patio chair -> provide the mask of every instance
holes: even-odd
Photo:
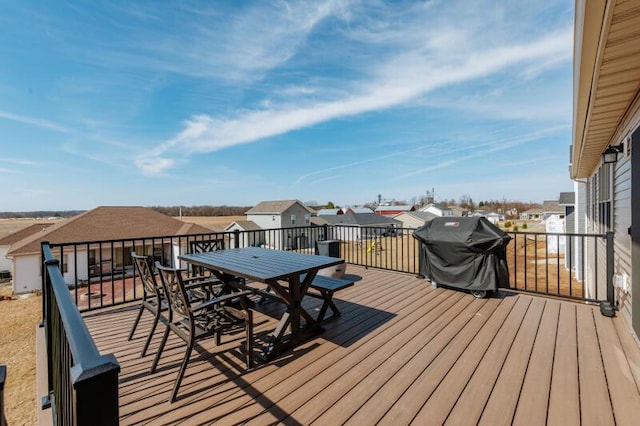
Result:
[[[248,308],[247,295],[253,294],[249,291],[238,292],[217,297],[203,302],[195,303],[189,299],[183,280],[184,270],[165,267],[156,261],[156,268],[159,272],[169,305],[169,314],[168,325],[151,368],[151,373],[154,373],[171,330],[188,345],[171,395],[170,402],[175,401],[181,383],[195,343],[200,340],[215,336],[217,345],[221,344],[221,336],[223,332],[244,331],[246,340],[243,348],[247,369],[251,369],[253,365],[253,312]]]
[[[168,310],[168,304],[165,297],[162,285],[158,283],[156,276],[153,271],[153,264],[150,256],[146,256],[138,255],[132,251],[131,256],[134,261],[134,264],[143,285],[143,298],[131,331],[127,340],[132,340],[137,327],[141,318],[143,312],[146,310],[154,315],[153,323],[141,353],[141,357],[145,356],[158,323],[161,317],[162,312]],[[203,282],[191,283],[188,287],[188,295],[191,301],[203,301],[209,297],[208,288],[203,288]]]
[[[190,277],[185,280],[194,280],[203,279],[210,280],[210,285],[211,291],[214,296],[220,295],[224,286],[222,282],[203,267],[198,265],[192,264]],[[199,240],[190,242],[190,253],[201,253],[220,250],[224,250],[224,239],[214,239],[210,240]]]
[[[131,252],[131,256],[143,285],[143,298],[131,331],[127,340],[132,340],[133,336],[141,318],[143,311],[147,310],[154,315],[154,319],[141,354],[141,358],[145,356],[161,315],[162,311],[166,310],[168,306],[165,300],[162,288],[158,283],[153,272],[153,266],[149,256],[139,256],[135,252]]]

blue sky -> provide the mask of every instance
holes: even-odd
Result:
[[[410,200],[435,187],[436,200],[470,195],[474,200],[502,199],[541,202],[573,188],[567,172],[572,110],[573,1],[558,1],[319,1],[49,2],[0,0],[0,212],[42,209],[88,209],[101,205],[252,205],[261,200],[294,199],[352,205],[374,201],[379,193],[386,199]]]

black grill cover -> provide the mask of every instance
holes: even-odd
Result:
[[[483,217],[438,217],[428,222],[423,226],[414,231],[414,238],[420,241],[420,274],[437,284],[472,290],[495,290],[499,287],[509,287],[509,276],[506,258],[506,247],[512,238]]]

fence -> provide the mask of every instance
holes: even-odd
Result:
[[[215,239],[223,241],[225,248],[255,246],[313,254],[318,241],[339,240],[341,258],[351,264],[419,275],[419,243],[412,236],[414,229],[372,226],[325,225],[245,231],[215,232],[184,236],[171,236],[122,240],[99,241],[50,245],[57,258],[62,259],[64,276],[75,304],[83,311],[130,302],[142,298],[141,282],[135,271],[129,254],[132,250],[152,256],[155,261],[170,265],[188,266],[180,262],[179,255],[191,251],[192,242]],[[612,272],[613,268],[613,247],[612,236],[591,234],[555,234],[520,232],[509,232],[512,240],[507,247],[507,257],[510,273],[510,289],[585,301],[613,300]]]
[[[6,426],[7,423],[5,415],[4,404],[4,386],[6,378],[6,365],[0,365],[0,426]]]
[[[98,350],[71,296],[60,270],[60,261],[54,257],[48,243],[44,242],[41,247],[41,254],[43,262],[42,287],[43,291],[43,323],[47,344],[47,376],[49,393],[43,400],[43,407],[52,406],[53,424],[96,425],[117,425],[119,421],[118,388],[118,376],[120,367],[114,355],[101,355]]]

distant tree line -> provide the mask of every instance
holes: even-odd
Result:
[[[0,219],[15,219],[38,218],[67,218],[72,217],[84,212],[84,210],[67,210],[65,211],[38,211],[16,212],[0,212]]]
[[[153,206],[152,209],[168,216],[177,217],[181,214],[184,216],[240,216],[245,215],[246,211],[252,207],[234,206],[213,206],[205,205],[203,206]]]

